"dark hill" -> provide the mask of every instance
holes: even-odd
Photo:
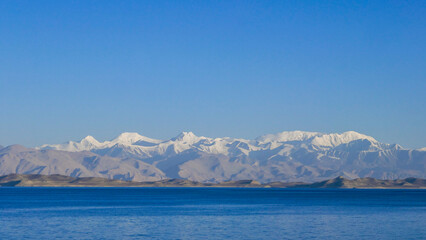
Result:
[[[54,174],[55,175],[23,174],[11,174],[0,177],[0,186],[32,186],[55,187],[244,187],[267,188],[273,187],[276,188],[378,188],[411,189],[417,189],[426,188],[426,180],[417,178],[409,178],[397,180],[380,180],[372,178],[360,178],[351,180],[341,177],[319,182],[311,183],[312,184],[298,182],[294,183],[273,182],[265,184],[252,180],[229,181],[220,183],[203,183],[182,179],[169,179],[157,181],[143,182],[136,182],[117,180],[95,177],[88,177],[78,178]]]

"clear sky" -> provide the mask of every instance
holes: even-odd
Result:
[[[409,148],[426,147],[426,1],[104,1],[15,1],[1,0],[0,8],[0,145],[7,145],[17,143],[29,146],[80,139],[87,135],[92,135],[99,140],[108,140],[125,131],[134,131],[146,136],[163,139],[172,137],[183,131],[192,131],[197,135],[213,137],[230,137],[253,138],[259,135],[287,130],[298,130],[328,132],[358,131],[388,143],[398,143]]]

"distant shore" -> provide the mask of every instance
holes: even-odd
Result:
[[[395,180],[382,180],[371,178],[348,179],[340,177],[318,182],[311,183],[295,182],[291,183],[279,182],[261,183],[254,180],[246,180],[230,181],[218,183],[204,183],[182,179],[169,179],[156,181],[140,182],[125,181],[94,177],[85,177],[79,178],[61,175],[17,174],[8,174],[10,175],[0,176],[0,186],[5,187],[222,187],[251,188],[344,188],[348,189],[352,188],[359,189],[426,189],[426,180],[418,178],[410,178]]]

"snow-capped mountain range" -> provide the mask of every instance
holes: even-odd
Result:
[[[222,138],[216,138],[200,137],[191,132],[182,132],[177,136],[168,140],[161,140],[149,138],[141,135],[137,133],[127,132],[121,134],[116,138],[110,141],[99,142],[93,136],[88,136],[77,142],[71,141],[61,144],[46,144],[35,148],[40,149],[51,149],[75,152],[82,151],[87,151],[112,148],[117,146],[126,147],[133,150],[139,154],[144,153],[149,156],[152,153],[163,153],[163,150],[173,146],[177,153],[191,148],[195,148],[207,153],[222,154],[228,154],[230,148],[235,148],[231,144],[237,142],[246,144],[252,149],[273,149],[284,143],[293,143],[297,142],[301,144],[308,144],[323,148],[328,148],[335,147],[341,144],[361,139],[366,139],[373,143],[378,143],[375,139],[371,137],[352,131],[345,132],[341,134],[327,134],[316,132],[290,131],[286,131],[275,134],[269,134],[258,137],[254,140],[238,139],[226,137]]]
[[[230,180],[253,179],[263,182],[280,181],[316,181],[341,176],[352,178],[361,177],[373,177],[383,179],[392,179],[408,177],[426,177],[426,153],[423,149],[413,150],[403,149],[400,145],[380,143],[372,137],[352,131],[341,133],[325,133],[297,131],[287,131],[274,134],[267,134],[252,140],[225,137],[221,138],[200,137],[191,132],[184,132],[173,138],[166,140],[153,139],[136,133],[123,133],[111,141],[98,142],[93,136],[88,136],[77,142],[71,141],[61,144],[43,145],[34,149],[15,146],[10,146],[0,150],[0,174],[19,173],[62,174],[72,176],[94,176],[137,181],[156,180],[167,178],[181,178],[204,182],[217,182]]]

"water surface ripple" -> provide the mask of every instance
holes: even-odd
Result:
[[[253,189],[219,188],[31,188],[14,188],[2,187],[0,191],[0,239],[330,239],[426,239],[426,190],[407,190],[303,189]]]

